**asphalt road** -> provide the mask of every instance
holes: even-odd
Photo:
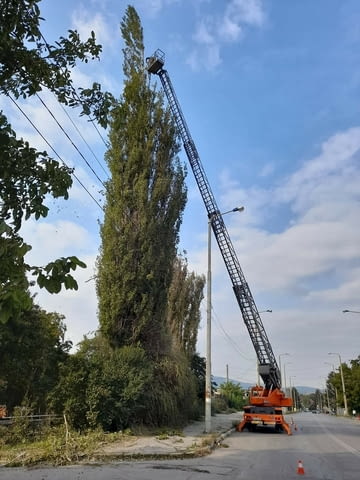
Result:
[[[293,416],[298,430],[291,436],[270,432],[240,433],[236,432],[225,439],[226,448],[218,448],[209,456],[196,459],[160,461],[154,462],[121,462],[116,464],[92,466],[76,466],[57,468],[10,469],[0,468],[0,480],[7,480],[159,480],[286,480],[303,478],[309,480],[360,480],[360,421],[320,414],[302,413]],[[301,459],[304,469],[304,476],[298,474],[298,463]]]

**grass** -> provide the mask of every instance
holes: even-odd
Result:
[[[177,436],[178,437],[184,437],[184,433],[180,430],[163,430],[159,432],[155,432],[156,438],[156,439],[161,440],[166,440],[170,438],[171,437]]]
[[[78,462],[82,460],[90,460],[93,455],[102,445],[114,442],[125,441],[131,436],[126,433],[118,433],[108,434],[98,431],[94,431],[82,434],[75,432],[70,432],[61,427],[58,427],[50,430],[44,438],[25,441],[11,445],[1,445],[0,454],[0,465],[7,466],[25,466],[45,463],[57,466]]]

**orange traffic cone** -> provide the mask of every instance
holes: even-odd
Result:
[[[302,475],[306,474],[305,473],[302,461],[300,460],[299,459],[298,464],[297,474]]]

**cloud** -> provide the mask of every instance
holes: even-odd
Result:
[[[136,6],[134,7],[141,9],[147,16],[152,17],[159,15],[162,10],[167,7],[173,4],[181,2],[178,0],[136,0],[132,3]]]
[[[245,25],[261,27],[265,21],[265,16],[262,5],[261,0],[232,0],[227,6],[221,19],[219,22],[218,29],[219,38],[229,42],[235,42],[240,38],[243,31],[243,26]]]
[[[98,248],[98,238],[76,223],[64,220],[53,222],[28,220],[24,225],[21,232],[25,238],[33,247],[26,257],[26,261],[30,264],[41,266],[62,256],[70,256],[75,255],[88,265],[85,269],[77,268],[72,274],[78,282],[78,290],[67,290],[63,289],[57,294],[51,294],[44,289],[32,288],[32,293],[36,293],[35,301],[48,312],[57,312],[64,315],[67,328],[67,338],[73,341],[74,346],[81,341],[84,334],[98,329],[97,310],[97,301],[94,278],[95,272],[95,264]]]
[[[337,133],[321,144],[321,153],[313,159],[307,162],[296,172],[288,179],[284,187],[278,189],[277,194],[279,200],[287,202],[295,200],[294,210],[298,210],[302,209],[311,202],[314,193],[319,196],[320,189],[328,193],[329,187],[328,182],[340,182],[347,192],[349,191],[348,184],[353,184],[353,174],[358,174],[358,163],[360,151],[360,127],[354,127],[346,131]],[[339,191],[334,189],[334,183],[331,188],[334,197]],[[344,192],[343,189],[339,192]]]
[[[264,165],[259,174],[260,177],[267,177],[274,173],[275,169],[275,167],[274,163],[266,163],[268,164]]]
[[[73,28],[77,30],[82,41],[84,41],[91,36],[91,31],[94,31],[97,42],[104,46],[109,47],[113,46],[113,39],[116,38],[113,31],[113,26],[108,23],[105,18],[100,12],[94,13],[85,8],[78,9],[73,12],[72,21]]]
[[[221,203],[226,211],[237,205],[245,205],[245,210],[242,214],[227,215],[225,220],[231,233],[231,237],[249,282],[261,294],[297,297],[299,301],[315,302],[315,298],[329,302],[343,300],[356,302],[356,292],[360,283],[358,273],[360,266],[359,248],[360,240],[360,206],[358,188],[360,181],[359,155],[360,151],[360,129],[355,127],[331,136],[320,147],[320,153],[307,161],[289,177],[277,179],[278,184],[263,188],[253,186],[247,189],[241,188],[235,179],[225,170],[220,177]],[[199,271],[206,271],[206,255],[197,253],[196,262]],[[219,255],[214,254],[214,274],[220,274],[222,261]],[[286,217],[277,219],[278,214]]]
[[[40,306],[49,312],[57,312],[64,315],[67,328],[66,338],[70,339],[73,343],[74,347],[82,340],[84,335],[91,336],[94,331],[98,328],[97,311],[97,299],[94,279],[96,254],[80,257],[87,265],[87,269],[77,269],[73,274],[78,283],[78,290],[61,290],[60,294],[52,295],[45,290],[34,289],[37,293],[36,300]]]
[[[204,16],[198,21],[193,38],[195,45],[188,57],[187,62],[193,70],[198,70],[204,68],[211,71],[221,64],[221,50],[225,43],[234,43],[240,41],[243,37],[246,27],[261,27],[265,21],[265,15],[261,0],[230,0],[221,13]]]
[[[77,255],[88,252],[90,248],[95,248],[94,242],[88,230],[81,226],[73,222],[65,220],[60,220],[52,222],[46,221],[37,221],[30,219],[24,223],[20,233],[25,241],[30,243],[33,248],[27,255],[27,261],[31,264],[40,265],[44,265],[48,262],[58,257],[63,256]]]

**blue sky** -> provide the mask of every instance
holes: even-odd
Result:
[[[328,356],[328,352],[340,353],[344,362],[359,356],[360,314],[342,314],[343,309],[360,310],[360,97],[360,3],[355,0],[181,0],[137,0],[132,3],[141,17],[147,54],[160,47],[166,54],[166,67],[169,73],[220,209],[225,211],[244,204],[245,212],[228,215],[224,218],[259,310],[274,310],[261,316],[276,357],[285,352],[286,373],[296,385],[323,386],[330,367],[326,362],[338,365],[338,356]],[[69,337],[76,343],[86,334],[97,328],[97,304],[93,280],[95,259],[98,251],[101,210],[75,181],[69,202],[51,202],[52,212],[44,222],[28,222],[23,233],[34,246],[28,261],[42,263],[57,256],[76,254],[88,263],[88,269],[78,272],[79,292],[62,292],[56,297],[41,291],[37,297],[44,308],[65,314]],[[85,39],[92,28],[103,47],[102,61],[74,69],[74,83],[82,87],[97,80],[119,97],[122,87],[122,46],[119,25],[128,2],[111,0],[63,1],[42,0],[41,5],[45,36],[50,43],[71,28],[76,28]],[[255,383],[255,354],[244,325],[224,265],[213,242],[213,373],[224,377],[228,363],[230,378]],[[190,266],[199,274],[206,273],[207,217],[190,170],[187,179],[189,197],[181,233],[181,248],[186,250]],[[23,106],[33,120],[76,172],[88,189],[101,201],[100,183],[35,98]],[[43,96],[102,180],[107,177],[52,96],[44,91]],[[9,115],[18,131],[35,145],[50,150],[5,98],[0,98],[0,105]],[[101,163],[106,148],[90,124],[69,111]],[[205,326],[202,322],[199,334],[198,352],[205,354]],[[185,153],[179,155],[186,162]]]

